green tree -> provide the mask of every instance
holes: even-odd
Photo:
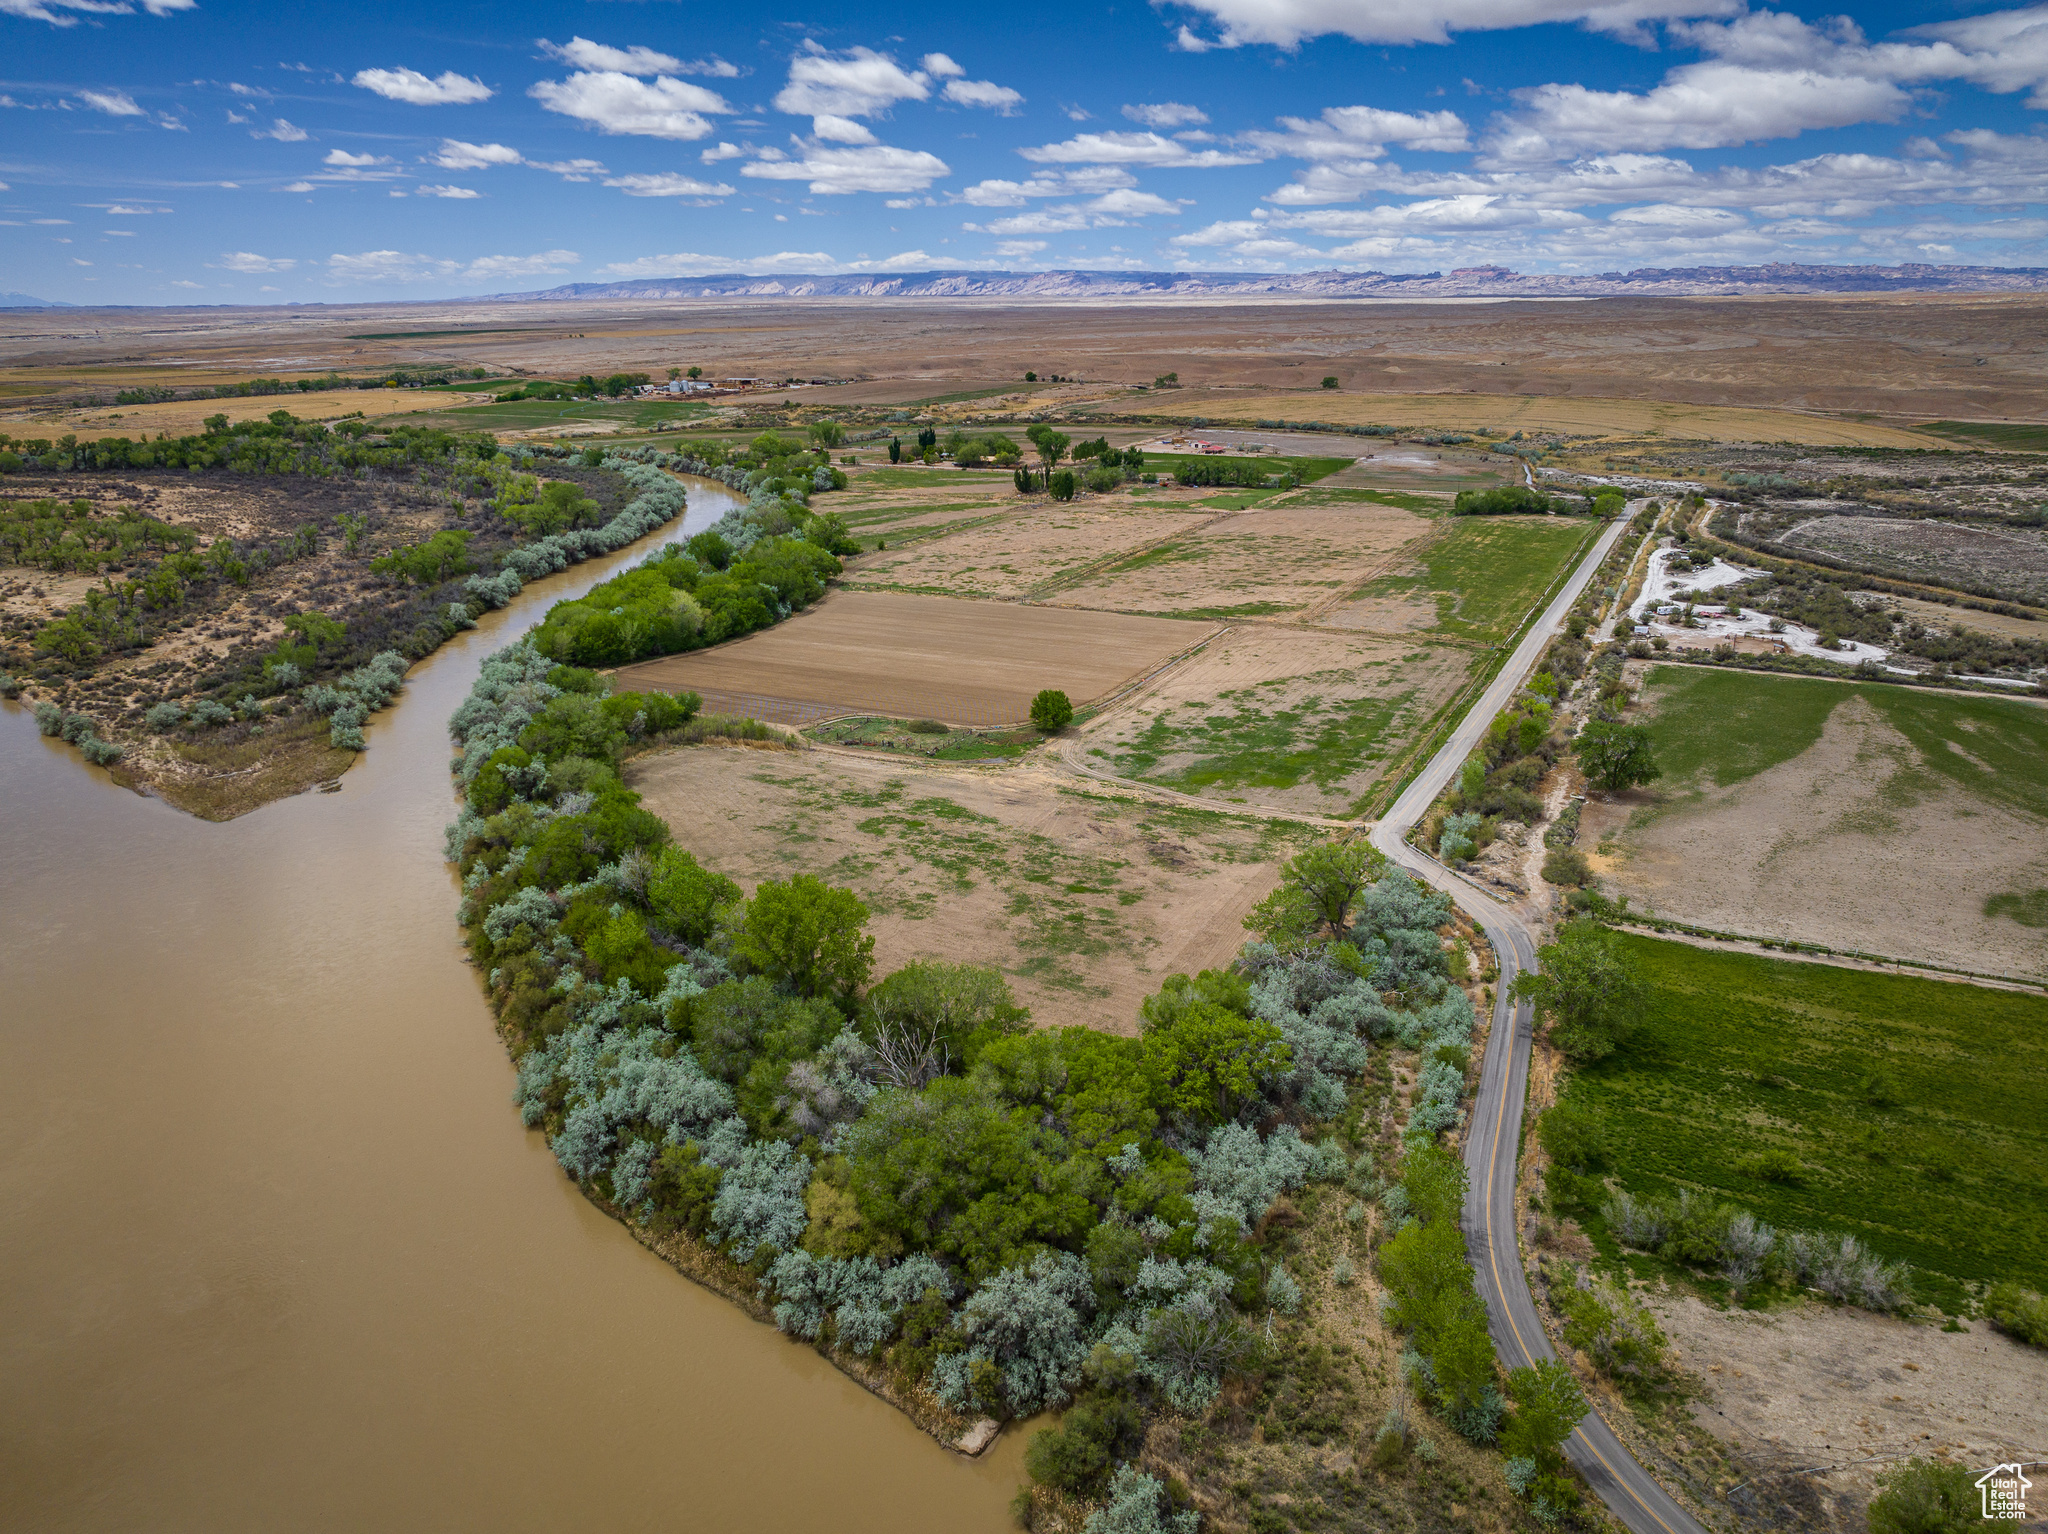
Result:
[[[687,377],[692,380],[697,380],[701,379],[703,375],[703,367],[694,365],[687,369]]]
[[[1335,390],[1340,388],[1340,380],[1337,375],[1325,375],[1321,381],[1321,388],[1328,390]]]
[[[1561,1465],[1561,1447],[1591,1407],[1570,1368],[1556,1359],[1546,1359],[1510,1372],[1507,1388],[1516,1408],[1506,1431],[1504,1446],[1511,1457],[1527,1457],[1553,1472]]]
[[[1645,727],[1596,718],[1585,726],[1574,740],[1574,747],[1586,776],[1606,792],[1616,792],[1655,780],[1662,772],[1655,762],[1650,735]]]
[[[1211,1126],[1232,1119],[1243,1102],[1258,1095],[1265,1081],[1288,1070],[1293,1057],[1277,1026],[1249,1017],[1204,998],[1176,1009],[1168,1022],[1141,1021],[1149,1060],[1165,1084],[1166,1106],[1198,1125]]]
[[[1032,443],[1048,477],[1066,454],[1070,444],[1069,436],[1055,430],[1043,422],[1035,423],[1028,428],[1026,434]]]
[[[1074,714],[1073,707],[1065,692],[1055,689],[1045,689],[1037,693],[1030,706],[1030,720],[1033,726],[1046,733],[1056,733],[1070,723]]]
[[[1584,1063],[1602,1058],[1624,1043],[1643,1022],[1649,992],[1636,962],[1617,945],[1613,935],[1589,920],[1566,924],[1556,941],[1537,950],[1538,969],[1517,975],[1512,994],[1518,999],[1534,1001],[1540,1016],[1550,1022],[1552,1043],[1574,1060]]]
[[[624,727],[606,714],[598,698],[583,693],[566,693],[551,699],[521,732],[518,743],[525,751],[554,763],[574,756],[614,764],[627,739]]]
[[[851,994],[866,982],[873,968],[874,938],[864,930],[870,912],[852,891],[828,885],[813,875],[801,874],[786,882],[764,881],[744,907],[732,935],[734,956],[752,969],[804,995]]]
[[[1070,470],[1060,470],[1046,475],[1046,489],[1051,498],[1058,501],[1069,501],[1073,499],[1077,486],[1076,476]]]
[[[1362,840],[1345,843],[1326,843],[1297,854],[1282,870],[1280,887],[1248,915],[1243,925],[1285,948],[1302,946],[1318,929],[1334,940],[1344,938],[1351,912],[1363,892],[1384,874],[1385,857]]]
[[[646,886],[648,903],[663,927],[685,941],[700,946],[708,942],[715,928],[718,911],[739,901],[741,890],[731,879],[702,867],[690,852],[673,846],[662,850]]]
[[[1029,1032],[1030,1010],[1017,1005],[1005,979],[994,967],[944,961],[914,961],[878,982],[867,994],[866,1030],[874,1039],[888,1033],[902,1043],[927,1045],[952,1065],[970,1069],[984,1047],[995,1039]]]
[[[1867,1516],[1870,1534],[1964,1534],[1968,1531],[2012,1530],[2020,1527],[2017,1519],[1983,1517],[1983,1501],[1969,1467],[1940,1460],[1913,1458],[1878,1474],[1877,1493],[1870,1503]]]
[[[819,450],[829,451],[838,447],[845,441],[845,428],[839,423],[828,419],[811,423],[808,429],[809,438]]]

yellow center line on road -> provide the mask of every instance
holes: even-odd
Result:
[[[1622,1478],[1584,1434],[1575,1429],[1575,1434],[1613,1480],[1642,1511],[1670,1534],[1675,1534],[1670,1525]],[[1505,1302],[1507,1291],[1500,1272],[1498,1242],[1489,1239],[1489,1261],[1496,1292],[1503,1297],[1502,1312],[1526,1361],[1531,1364],[1535,1361],[1533,1353],[1520,1331],[1511,1309]],[[1497,1108],[1497,1119],[1493,1153],[1489,1158],[1486,1179],[1486,1208],[1491,1210],[1500,1147],[1503,1142],[1508,1093],[1504,1085]],[[1508,1048],[1514,1048],[1515,1004],[1511,1002],[1507,1005]],[[1604,1418],[1595,1407],[1592,1413],[1606,1425]]]

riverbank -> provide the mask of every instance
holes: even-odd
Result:
[[[537,579],[625,547],[684,513],[683,459],[651,450],[556,456],[398,430],[382,437],[294,422],[151,447],[207,454],[207,472],[173,463],[137,470],[86,462],[6,479],[33,499],[0,503],[0,544],[24,565],[0,569],[0,692],[37,706],[39,725],[122,785],[206,820],[226,821],[276,799],[335,783],[365,746],[362,726],[397,694],[405,671]]]
[[[659,1263],[561,1176],[546,1145],[506,1111],[514,1075],[448,920],[456,892],[437,843],[449,810],[446,724],[487,655],[535,624],[547,608],[714,522],[741,498],[692,481],[688,516],[630,549],[536,583],[420,663],[337,793],[285,799],[224,824],[207,824],[117,786],[37,731],[25,707],[0,703],[0,809],[8,823],[8,880],[0,883],[0,962],[11,1004],[0,1012],[0,1154],[9,1192],[0,1202],[0,1471],[10,1525],[58,1534],[263,1534],[277,1528],[422,1530],[635,1527],[674,1509],[731,1534],[778,1534],[827,1522],[852,1534],[996,1534],[1021,1473],[1022,1443],[1007,1437],[976,1461],[940,1451],[902,1416],[820,1360]]]

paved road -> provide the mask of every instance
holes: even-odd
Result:
[[[1462,1223],[1495,1344],[1510,1369],[1555,1355],[1534,1304],[1519,1256],[1515,1199],[1516,1172],[1531,1039],[1531,1009],[1511,1002],[1507,993],[1517,972],[1534,966],[1537,912],[1510,907],[1406,845],[1402,838],[1448,783],[1526,675],[1627,524],[1623,519],[1602,536],[1456,731],[1371,832],[1372,844],[1431,885],[1450,891],[1485,931],[1499,962],[1496,1007],[1464,1156],[1471,1180]],[[1623,1524],[1637,1534],[1706,1534],[1703,1528],[1636,1461],[1597,1412],[1584,1419],[1565,1448],[1568,1456]]]

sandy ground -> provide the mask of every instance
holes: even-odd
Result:
[[[1105,768],[1224,802],[1239,802],[1325,816],[1344,816],[1401,762],[1419,727],[1465,682],[1473,657],[1461,649],[1260,625],[1235,628],[1086,726],[1080,741],[1088,759]],[[1251,712],[1273,721],[1287,712],[1301,715],[1288,749],[1311,747],[1319,734],[1358,702],[1385,700],[1393,712],[1354,753],[1334,752],[1324,781],[1309,773],[1290,788],[1231,780],[1205,785],[1180,781],[1187,770],[1215,757],[1220,747],[1205,741],[1203,722]],[[1140,771],[1129,752],[1147,736],[1171,742],[1154,764]]]
[[[854,588],[939,590],[964,595],[1019,599],[1056,583],[1072,580],[1093,567],[1197,529],[1216,515],[1210,511],[1133,506],[1125,497],[1066,503],[1050,503],[1012,510],[998,522],[863,558],[846,580]]]
[[[1529,430],[1934,446],[1897,426],[1939,418],[2040,420],[2048,411],[2040,354],[2044,295],[1908,295],[1605,300],[1576,304],[1042,303],[733,300],[551,303],[376,304],[295,309],[67,310],[11,315],[0,339],[0,381],[107,393],[126,385],[443,364],[560,376],[700,365],[713,375],[848,377],[847,398],[909,402],[1010,383],[1014,392],[969,404],[992,414],[1095,398],[1206,417],[1397,421],[1446,427],[1496,425]],[[1081,378],[1081,384],[1025,389],[1025,370]],[[1131,387],[1176,370],[1187,389],[1141,393]],[[1892,424],[1774,412],[1877,411]],[[814,389],[795,396],[828,405],[840,390]],[[1944,354],[1966,352],[1985,363],[1960,370]],[[472,334],[383,336],[453,328]],[[1334,372],[1342,391],[1313,387]]]
[[[1884,787],[1901,767],[1918,760],[1914,747],[1858,697],[1835,708],[1811,750],[1727,789],[1707,789],[1698,801],[1663,810],[1635,829],[1627,826],[1641,800],[1589,802],[1579,845],[1590,852],[1607,836],[1619,834],[1622,855],[1594,861],[1613,893],[1630,895],[1638,907],[1694,924],[1771,938],[1790,938],[1993,973],[2048,975],[2048,957],[2038,933],[2007,918],[1984,916],[1983,901],[1990,892],[2048,886],[2048,828],[2036,819],[1941,783],[1909,807],[1886,804]]]
[[[1694,1297],[1645,1295],[1674,1349],[1674,1362],[1707,1385],[1706,1397],[1692,1405],[1694,1419],[1722,1439],[1744,1465],[1783,1471],[1839,1466],[1809,1479],[1832,1507],[1832,1527],[1863,1534],[1859,1510],[1872,1493],[1874,1477],[1893,1456],[1942,1455],[1979,1469],[2006,1461],[2048,1458],[2048,1352],[2022,1346],[1979,1321],[1961,1333],[1818,1303],[1775,1314],[1713,1309]]]
[[[821,749],[799,753],[687,748],[631,762],[628,777],[683,845],[745,886],[806,871],[854,889],[871,908],[878,976],[916,958],[980,960],[1000,965],[1040,1026],[1077,1024],[1135,1034],[1138,1004],[1168,974],[1227,964],[1245,940],[1241,917],[1274,886],[1279,863],[1318,833],[1278,823],[1179,810],[1131,798],[1075,792],[1036,764],[956,771]]]
[[[1145,612],[1188,612],[1215,609],[1252,616],[1308,611],[1337,599],[1392,567],[1433,530],[1433,523],[1408,511],[1366,503],[1347,506],[1254,508],[1218,519],[1163,549],[1069,585],[1052,599],[1063,605]]]
[[[1892,606],[1928,627],[1946,630],[1964,629],[2001,638],[2048,640],[2048,623],[1888,594],[1857,593],[1860,600]]]
[[[1395,371],[1376,378],[1368,368],[1346,392],[1316,395],[1208,394],[1183,407],[1217,416],[1320,420],[1341,424],[1386,424],[1453,430],[1497,429],[1511,433],[1611,436],[1664,435],[1675,438],[1722,441],[1793,442],[1814,445],[1938,448],[1954,444],[1900,426],[1838,420],[1735,404],[1740,392],[1713,390],[1702,375],[1665,376],[1656,387],[1666,398],[1601,397],[1572,387],[1569,369],[1548,358],[1525,386],[1530,392],[1506,397],[1490,388],[1453,393],[1414,393],[1412,380]],[[1662,365],[1681,372],[1686,361],[1683,347],[1660,348]],[[1699,403],[1676,402],[1687,396]]]
[[[617,673],[620,688],[736,692],[906,718],[931,718],[966,727],[1022,723],[1035,693],[1044,688],[1062,689],[1077,706],[1100,697],[1206,638],[1215,625],[883,592],[833,591],[816,606],[766,631],[700,652],[640,663]]]

